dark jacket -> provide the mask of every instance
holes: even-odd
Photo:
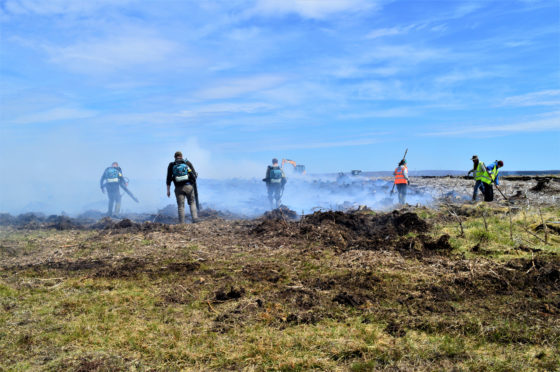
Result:
[[[182,186],[188,183],[192,183],[194,181],[190,176],[188,181],[186,181],[176,182],[173,176],[173,166],[176,164],[185,163],[192,171],[192,175],[196,180],[197,174],[191,162],[190,161],[181,159],[173,162],[170,162],[168,166],[167,172],[166,185],[169,186],[171,185],[171,182],[173,182],[175,187]]]
[[[114,167],[107,167],[103,173],[100,180],[100,187],[102,188],[106,186],[107,184],[108,183],[103,184],[106,179],[106,173],[108,169],[112,168]],[[118,184],[123,184],[125,183],[124,178],[122,174],[122,170],[120,167],[116,167],[119,173],[118,178],[119,179]]]

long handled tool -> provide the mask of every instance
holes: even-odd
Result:
[[[196,177],[194,177],[192,182],[195,199],[197,210],[200,211],[200,207],[199,200],[197,182]]]
[[[128,189],[124,184],[122,184],[120,185],[123,190],[136,202],[139,203],[139,201]]]
[[[408,148],[407,148],[402,159],[403,160],[407,159],[406,158],[407,152],[408,152]],[[393,186],[390,193],[392,195],[394,193],[395,183],[393,183]]]
[[[500,189],[497,184],[495,184],[496,188],[502,196],[506,201],[510,201],[509,200],[503,193]]]

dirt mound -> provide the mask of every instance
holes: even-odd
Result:
[[[91,222],[90,223],[100,220],[105,216],[106,216],[106,213],[95,210],[87,210],[76,217],[77,220],[83,223]]]
[[[217,210],[210,208],[201,208],[198,214],[199,218],[204,219],[226,219],[228,220],[242,218],[242,216],[236,214],[228,211],[223,211]]]
[[[13,225],[15,221],[15,217],[7,213],[0,213],[0,225],[2,226],[6,226]]]
[[[305,217],[305,224],[310,225],[320,225],[326,223],[333,223],[338,227],[342,227],[355,234],[367,237],[377,237],[382,234],[395,235],[404,235],[410,232],[415,232],[426,231],[429,227],[427,223],[421,219],[414,213],[409,212],[401,213],[397,211],[385,214],[355,213],[348,213],[328,211],[329,212],[316,212],[313,214]]]
[[[547,286],[556,286],[560,285],[560,258],[555,259],[550,261],[548,261],[541,259],[527,260],[529,259],[520,259],[508,262],[508,263],[500,273],[502,275],[509,281],[510,285],[517,287],[521,289],[529,287]],[[510,271],[506,268],[515,269]]]
[[[170,231],[170,225],[157,222],[151,222],[149,221],[141,223],[135,222],[129,219],[124,219],[119,221],[115,221],[108,217],[106,217],[91,226],[88,228],[99,230],[103,230],[109,233],[114,234],[157,231]]]
[[[539,179],[536,185],[529,190],[533,191],[538,192],[550,189],[549,183],[550,181],[550,179]]]
[[[264,219],[252,229],[251,233],[264,238],[289,237],[307,241],[319,242],[328,246],[334,246],[344,250],[355,249],[375,249],[394,246],[403,236],[411,232],[425,232],[429,230],[429,225],[414,213],[395,211],[391,213],[375,214],[353,211],[355,212],[326,211],[328,212],[318,212],[304,216],[300,222],[292,222],[281,219]]]
[[[170,231],[170,225],[155,222],[155,223],[150,222],[138,223],[132,221],[128,219],[124,219],[116,223],[111,226],[106,227],[105,230],[110,230],[111,234],[122,233],[149,232],[152,231]]]
[[[90,226],[91,229],[100,230],[111,228],[115,224],[111,218],[109,217],[105,217],[98,221],[94,224]]]
[[[296,212],[283,205],[280,206],[280,207],[271,211],[265,213],[263,216],[264,219],[275,220],[297,220],[298,216]]]
[[[47,217],[39,213],[29,213],[21,214],[16,217],[10,216],[12,215],[3,212],[0,216],[0,225],[7,226],[13,226],[19,229],[28,229],[32,230],[37,229],[55,229],[59,230],[82,229],[84,226],[76,220],[65,215],[51,215]]]
[[[66,216],[61,216],[53,215],[48,217],[46,221],[47,223],[46,228],[53,228],[59,230],[82,229],[83,227],[81,224],[77,223],[75,219],[70,218]]]

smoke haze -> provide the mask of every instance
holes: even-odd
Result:
[[[11,175],[1,179],[0,211],[15,214],[30,212],[41,212],[47,214],[59,214],[64,213],[74,216],[90,210],[105,212],[107,207],[107,196],[101,193],[99,182],[102,172],[114,161],[119,162],[125,177],[130,178],[129,189],[141,202],[137,204],[123,192],[122,213],[154,213],[170,204],[175,204],[174,194],[168,199],[165,192],[165,179],[167,166],[176,150],[181,150],[192,163],[199,174],[199,193],[202,206],[249,217],[257,216],[270,209],[265,184],[262,180],[270,161],[234,161],[219,157],[214,157],[211,151],[202,147],[194,137],[181,144],[171,143],[164,144],[146,143],[137,151],[124,151],[125,146],[116,142],[97,146],[64,139],[71,138],[67,132],[63,137],[52,133],[43,137],[46,144],[26,143],[13,150],[10,154],[4,153],[3,158],[12,160],[1,162],[1,173]],[[371,180],[364,177],[349,177],[338,181],[336,176],[299,176],[291,171],[292,166],[287,164],[286,172],[288,180],[282,200],[283,204],[296,211],[308,213],[317,209],[338,209],[358,205],[381,209],[392,203],[386,199],[390,185],[389,181]],[[409,203],[429,203],[432,197],[424,195],[409,195]]]

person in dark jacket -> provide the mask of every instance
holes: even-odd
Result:
[[[272,164],[267,167],[266,175],[263,181],[266,182],[269,204],[271,209],[278,208],[281,204],[281,199],[283,192],[284,187],[287,181],[284,171],[278,166],[278,161],[275,157],[272,161]],[[275,201],[273,204],[273,200]]]
[[[108,199],[108,209],[107,216],[111,217],[120,215],[121,202],[120,185],[123,184],[126,188],[127,184],[122,174],[122,170],[119,166],[118,162],[113,162],[111,166],[105,169],[100,180],[100,187],[102,192],[105,193],[106,188],[109,201]],[[114,205],[114,211],[112,210]]]
[[[195,197],[194,186],[193,186],[197,176],[194,167],[190,161],[184,160],[181,152],[177,151],[174,155],[175,160],[168,165],[166,181],[167,189],[167,196],[170,197],[170,186],[172,181],[175,187],[174,191],[178,207],[178,215],[179,223],[185,223],[185,197],[187,200],[189,205],[192,221],[194,223],[198,222],[198,215]]]

